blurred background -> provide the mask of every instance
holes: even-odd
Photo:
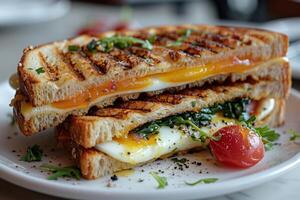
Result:
[[[22,50],[29,45],[35,45],[51,41],[64,39],[81,34],[94,34],[112,29],[117,30],[129,28],[135,28],[152,25],[175,24],[185,23],[235,25],[238,26],[246,26],[264,28],[286,33],[290,36],[291,46],[288,57],[292,60],[293,74],[296,79],[300,77],[300,61],[299,57],[300,51],[300,0],[94,0],[84,1],[76,0],[72,1],[64,0],[0,0],[0,57],[1,61],[0,68],[0,81],[4,81],[8,79],[9,75],[15,72],[17,64],[22,54]]]

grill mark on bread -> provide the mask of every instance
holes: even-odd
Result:
[[[69,55],[73,52],[67,52],[64,57],[65,58],[64,60],[67,66],[75,75],[77,79],[81,81],[85,80],[85,77],[81,71],[76,67],[74,62],[72,62],[71,57],[71,55]]]
[[[143,110],[138,110],[118,108],[102,108],[93,113],[92,116],[105,117],[111,117],[119,119],[124,119],[131,113],[138,113],[143,114],[146,112]]]
[[[223,45],[231,49],[235,49],[236,48],[242,43],[242,40],[238,37],[231,37],[233,36],[228,34],[226,35],[218,33],[206,33],[201,35],[202,39],[212,40],[213,41]]]
[[[85,78],[82,73],[82,72],[77,69],[70,60],[68,53],[65,54],[61,51],[55,46],[53,50],[55,55],[58,57],[58,60],[62,61],[61,67],[64,67],[64,71],[65,69],[66,73],[68,73],[72,74],[72,77],[74,77],[78,80],[81,81],[85,80]]]
[[[209,50],[214,53],[216,54],[227,49],[228,48],[224,45],[222,43],[211,40],[206,40],[198,38],[195,41],[195,45],[198,46],[202,47]]]
[[[84,57],[89,60],[94,70],[101,74],[106,74],[108,72],[112,65],[111,62],[112,59],[107,55],[102,53],[92,53],[85,51],[80,52],[82,53],[83,57]]]
[[[172,61],[176,62],[181,58],[181,54],[177,51],[173,51],[173,50],[169,52],[169,57],[170,57]]]
[[[169,31],[171,32],[164,32],[159,34],[159,36],[162,40],[167,39],[173,41],[175,41],[182,36],[183,35],[181,35],[178,33],[174,31]]]
[[[181,51],[193,57],[200,56],[201,58],[201,56],[214,54],[215,53],[210,50],[210,49],[199,46],[196,46],[189,43],[185,43],[183,46]]]
[[[159,103],[165,103],[175,105],[181,103],[182,99],[188,96],[180,94],[159,94],[161,95],[154,96],[150,98],[151,101]]]
[[[55,81],[59,79],[59,71],[57,66],[54,66],[48,62],[47,63],[47,58],[41,53],[43,52],[39,52],[38,55],[39,58],[42,63],[43,66],[41,66],[45,71],[49,77],[51,81]]]
[[[141,62],[144,62],[150,65],[151,66],[155,65],[161,62],[160,59],[157,58],[153,56],[151,52],[149,50],[139,47],[133,46],[129,48],[128,47],[128,51],[132,54],[138,57],[143,61]]]
[[[134,101],[129,101],[117,104],[112,107],[118,108],[134,110],[137,110],[145,112],[151,112],[154,107],[156,104],[154,102],[148,101],[136,100],[132,100]]]
[[[103,75],[107,73],[108,68],[103,65],[103,64],[101,65],[93,58],[89,52],[86,51],[88,50],[83,50],[79,52],[79,54],[83,60],[84,59],[87,63],[89,63],[91,69],[99,75]]]
[[[249,35],[263,42],[264,43],[269,43],[270,42],[270,38],[269,38],[265,35],[260,34],[256,33],[250,33]]]
[[[127,69],[129,69],[133,68],[140,63],[141,63],[141,61],[139,57],[133,54],[131,54],[125,51],[120,49],[114,48],[111,52],[110,50],[110,55],[114,57],[115,60]]]

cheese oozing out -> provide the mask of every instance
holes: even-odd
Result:
[[[137,164],[146,162],[163,156],[169,154],[198,147],[205,147],[209,141],[203,142],[196,140],[192,138],[197,138],[199,133],[194,131],[191,128],[187,131],[180,130],[176,127],[172,128],[166,126],[162,126],[158,131],[158,133],[151,136],[147,139],[141,138],[136,137],[135,134],[130,134],[125,138],[115,138],[111,141],[110,141],[96,145],[95,148],[104,153],[120,161],[132,164]],[[211,121],[210,126],[201,127],[201,130],[207,134],[208,136],[212,135],[220,129],[220,128],[231,125],[238,124],[237,120],[227,118],[217,114],[213,116]],[[263,99],[259,108],[258,114],[256,117],[261,120],[270,114],[273,110],[275,106],[275,100],[270,98],[268,99]],[[190,137],[193,135],[194,137]]]
[[[60,113],[64,113],[75,109],[86,108],[95,104],[103,100],[103,98],[108,98],[112,96],[132,93],[156,91],[168,88],[180,86],[207,78],[215,75],[229,73],[242,73],[251,69],[259,63],[246,59],[242,60],[235,57],[230,59],[208,64],[201,66],[197,66],[178,69],[174,71],[150,75],[143,77],[139,77],[130,79],[126,79],[118,81],[109,81],[98,86],[89,88],[76,95],[71,97],[68,99],[37,107],[33,107],[30,103],[22,102],[21,108],[21,112],[25,119],[30,119],[31,115],[40,114],[49,111]],[[277,59],[282,60],[282,58],[276,58],[269,61],[271,62]]]

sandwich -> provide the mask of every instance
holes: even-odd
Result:
[[[31,135],[48,128],[56,126],[61,123],[70,115],[85,115],[92,106],[104,107],[110,105],[119,97],[125,100],[137,98],[143,92],[156,94],[165,90],[181,89],[195,85],[200,86],[207,82],[222,81],[228,78],[236,81],[245,79],[251,73],[256,79],[267,74],[271,76],[273,72],[262,66],[267,61],[274,62],[274,59],[281,58],[286,54],[288,42],[287,36],[281,34],[265,31],[250,29],[226,27],[186,25],[187,26],[170,26],[154,28],[149,28],[133,31],[103,33],[97,38],[89,36],[83,36],[60,42],[26,48],[18,66],[19,88],[12,103],[17,121],[22,132],[26,135]]]
[[[240,124],[240,118],[245,115],[256,116],[256,126],[265,125],[272,127],[280,126],[284,120],[285,99],[287,94],[285,85],[287,80],[284,78],[279,81],[242,82],[206,87],[198,87],[170,93],[164,93],[153,96],[144,96],[137,99],[125,102],[117,102],[112,106],[105,108],[94,107],[86,116],[72,116],[56,128],[56,136],[59,144],[69,151],[80,169],[83,176],[88,179],[93,179],[112,174],[121,170],[128,169],[148,163],[159,158],[165,158],[177,154],[183,154],[194,148],[205,148],[209,142],[209,137],[223,127]],[[177,120],[187,120],[190,119],[196,127],[188,122],[177,122]],[[282,74],[288,73],[288,67],[284,67],[287,71]]]
[[[214,155],[220,147],[216,144],[226,138],[223,133],[226,127],[237,130],[248,130],[249,134],[257,136],[253,141],[268,144],[274,140],[267,135],[273,132],[267,128],[280,126],[284,121],[285,104],[291,84],[291,74],[289,64],[285,57],[288,46],[288,39],[286,35],[269,31],[245,28],[201,25],[182,25],[145,28],[144,29],[116,32],[108,32],[95,37],[84,35],[76,38],[25,49],[24,54],[18,66],[19,87],[11,104],[14,109],[14,115],[22,133],[29,136],[51,127],[55,127],[57,142],[68,150],[80,169],[84,178],[93,179],[148,163],[159,158],[164,158],[177,154],[183,154],[195,149],[210,147]],[[243,167],[251,166],[262,159],[264,149],[260,149],[253,162],[241,162]],[[238,165],[235,163],[216,156],[219,161]]]

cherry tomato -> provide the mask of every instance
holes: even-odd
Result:
[[[213,140],[210,141],[210,148],[213,154],[218,161],[223,164],[229,166],[244,168],[250,167],[254,165],[260,161],[264,156],[265,149],[262,141],[260,137],[256,133],[249,129],[238,125],[230,125],[232,126],[227,126],[220,129],[213,135],[217,137],[221,136],[220,140],[217,141]]]

